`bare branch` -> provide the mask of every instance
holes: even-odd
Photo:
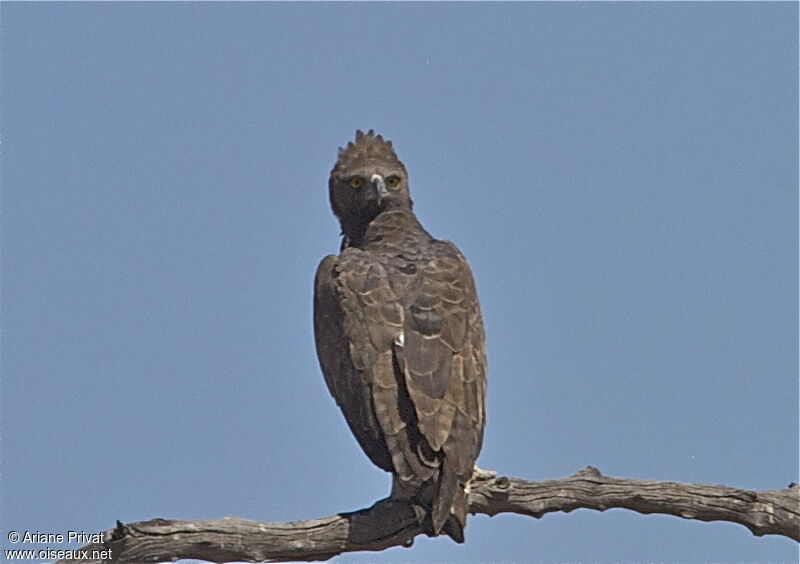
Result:
[[[234,517],[203,521],[157,519],[124,525],[118,522],[116,529],[104,533],[104,543],[84,546],[86,556],[60,561],[56,564],[147,563],[193,558],[218,563],[238,561],[245,562],[319,561],[350,551],[380,551],[392,546],[411,546],[415,536],[423,533],[413,509],[403,502],[383,500],[368,509],[313,520],[282,523],[257,522]],[[493,516],[499,513],[517,513],[539,518],[550,512],[568,512],[581,508],[603,511],[612,508],[624,508],[645,514],[658,513],[705,521],[728,521],[744,525],[756,536],[777,534],[800,541],[800,489],[795,483],[782,490],[748,491],[725,486],[604,477],[596,468],[588,467],[567,478],[534,482],[499,476],[492,472],[477,471],[470,484],[470,512]],[[91,556],[110,549],[111,561]]]
[[[595,468],[590,466],[567,478],[535,482],[499,477],[484,483],[475,481],[470,497],[470,512],[492,515],[505,512],[524,514],[538,518],[547,513],[559,511],[568,512],[580,508],[602,511],[613,508],[629,509],[643,514],[658,513],[705,521],[727,521],[745,525],[756,537],[774,533],[800,541],[800,488],[792,483],[787,489],[751,491],[718,485],[698,484],[619,478],[604,476]],[[507,482],[504,496],[502,486]]]

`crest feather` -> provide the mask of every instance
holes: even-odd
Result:
[[[358,161],[365,160],[375,160],[393,162],[399,164],[404,168],[401,162],[394,151],[392,146],[392,142],[383,138],[380,134],[375,134],[374,130],[370,129],[365,133],[361,130],[357,130],[355,134],[355,141],[348,142],[347,147],[339,147],[338,160],[332,172],[336,172],[340,170],[348,168]]]

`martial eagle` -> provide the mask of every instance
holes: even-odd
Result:
[[[486,360],[484,329],[472,273],[460,251],[451,242],[435,239],[424,229],[412,211],[407,172],[388,141],[371,131],[357,131],[355,141],[341,149],[329,180],[330,203],[341,225],[343,237],[340,255],[327,255],[318,267],[315,283],[314,318],[317,354],[329,389],[342,411],[353,434],[373,464],[393,474],[391,500],[405,500],[414,507],[428,535],[446,534],[462,543],[468,507],[467,489],[482,442],[485,422]]]

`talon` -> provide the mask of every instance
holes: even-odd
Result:
[[[497,471],[485,470],[481,469],[476,466],[475,465],[472,476],[471,481],[476,480],[487,480],[494,479],[497,475]]]

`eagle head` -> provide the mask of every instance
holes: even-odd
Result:
[[[348,142],[347,146],[339,149],[338,159],[331,173],[329,181],[329,195],[334,214],[339,218],[344,233],[363,227],[384,211],[391,208],[403,208],[410,209],[412,204],[409,193],[406,169],[393,150],[391,142],[369,130],[366,134],[359,130],[355,134],[355,141]]]

